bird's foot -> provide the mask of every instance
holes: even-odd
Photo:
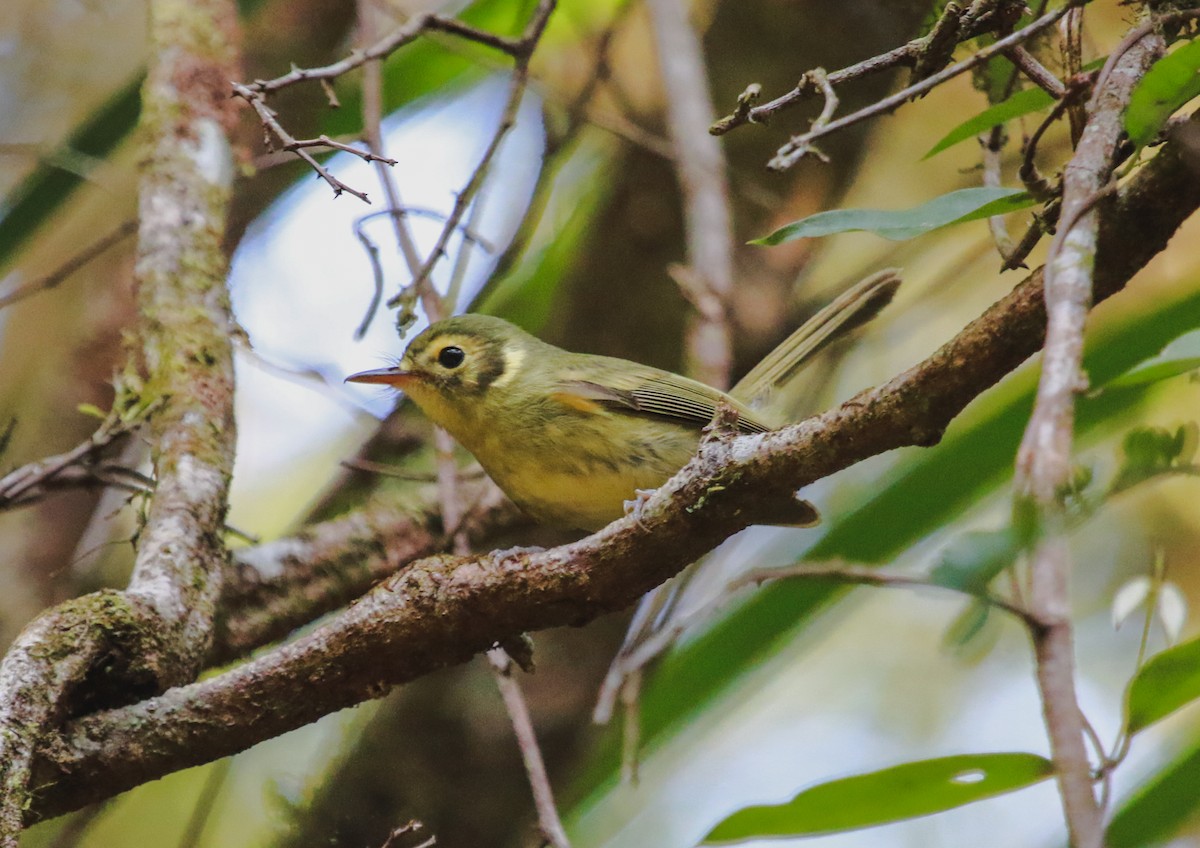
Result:
[[[498,561],[511,558],[544,552],[546,548],[538,546],[516,546],[508,548],[491,551],[489,557]]]
[[[640,525],[642,518],[642,513],[646,503],[657,490],[655,489],[635,489],[635,498],[630,500],[623,501],[623,507],[626,516],[632,516]]]

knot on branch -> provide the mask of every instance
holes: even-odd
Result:
[[[160,617],[143,602],[116,590],[105,589],[66,602],[40,616],[26,631],[41,636],[28,650],[28,655],[38,663],[53,664],[73,655],[81,660],[76,679],[68,682],[64,700],[56,707],[63,718],[132,703],[162,692],[171,686],[185,681],[178,671]]]
[[[944,11],[926,36],[915,41],[913,47],[914,58],[910,84],[918,82],[939,71],[949,63],[960,40],[964,26],[966,14],[959,3],[951,2],[946,4]]]
[[[719,136],[744,123],[751,123],[756,122],[765,123],[765,119],[756,119],[752,110],[761,97],[762,87],[760,83],[751,83],[738,97],[734,111],[729,115],[718,120],[708,128],[711,135]]]

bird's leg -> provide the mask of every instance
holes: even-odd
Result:
[[[508,548],[490,551],[489,557],[494,560],[499,561],[511,558],[544,552],[546,548],[538,546],[516,546]]]
[[[658,489],[635,489],[635,498],[630,500],[624,500],[623,505],[624,511],[627,516],[632,515],[639,524],[641,523],[641,517],[645,504]]]

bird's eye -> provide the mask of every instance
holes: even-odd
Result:
[[[438,353],[437,360],[439,364],[446,368],[451,369],[455,368],[462,364],[465,358],[465,354],[463,350],[456,346],[447,346]]]

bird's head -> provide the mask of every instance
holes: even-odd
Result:
[[[356,373],[346,378],[347,382],[386,384],[406,393],[431,419],[461,438],[464,427],[477,427],[482,419],[502,406],[501,401],[519,386],[520,375],[533,349],[542,343],[509,322],[491,316],[467,314],[435,322],[411,341],[401,359],[395,366]]]

